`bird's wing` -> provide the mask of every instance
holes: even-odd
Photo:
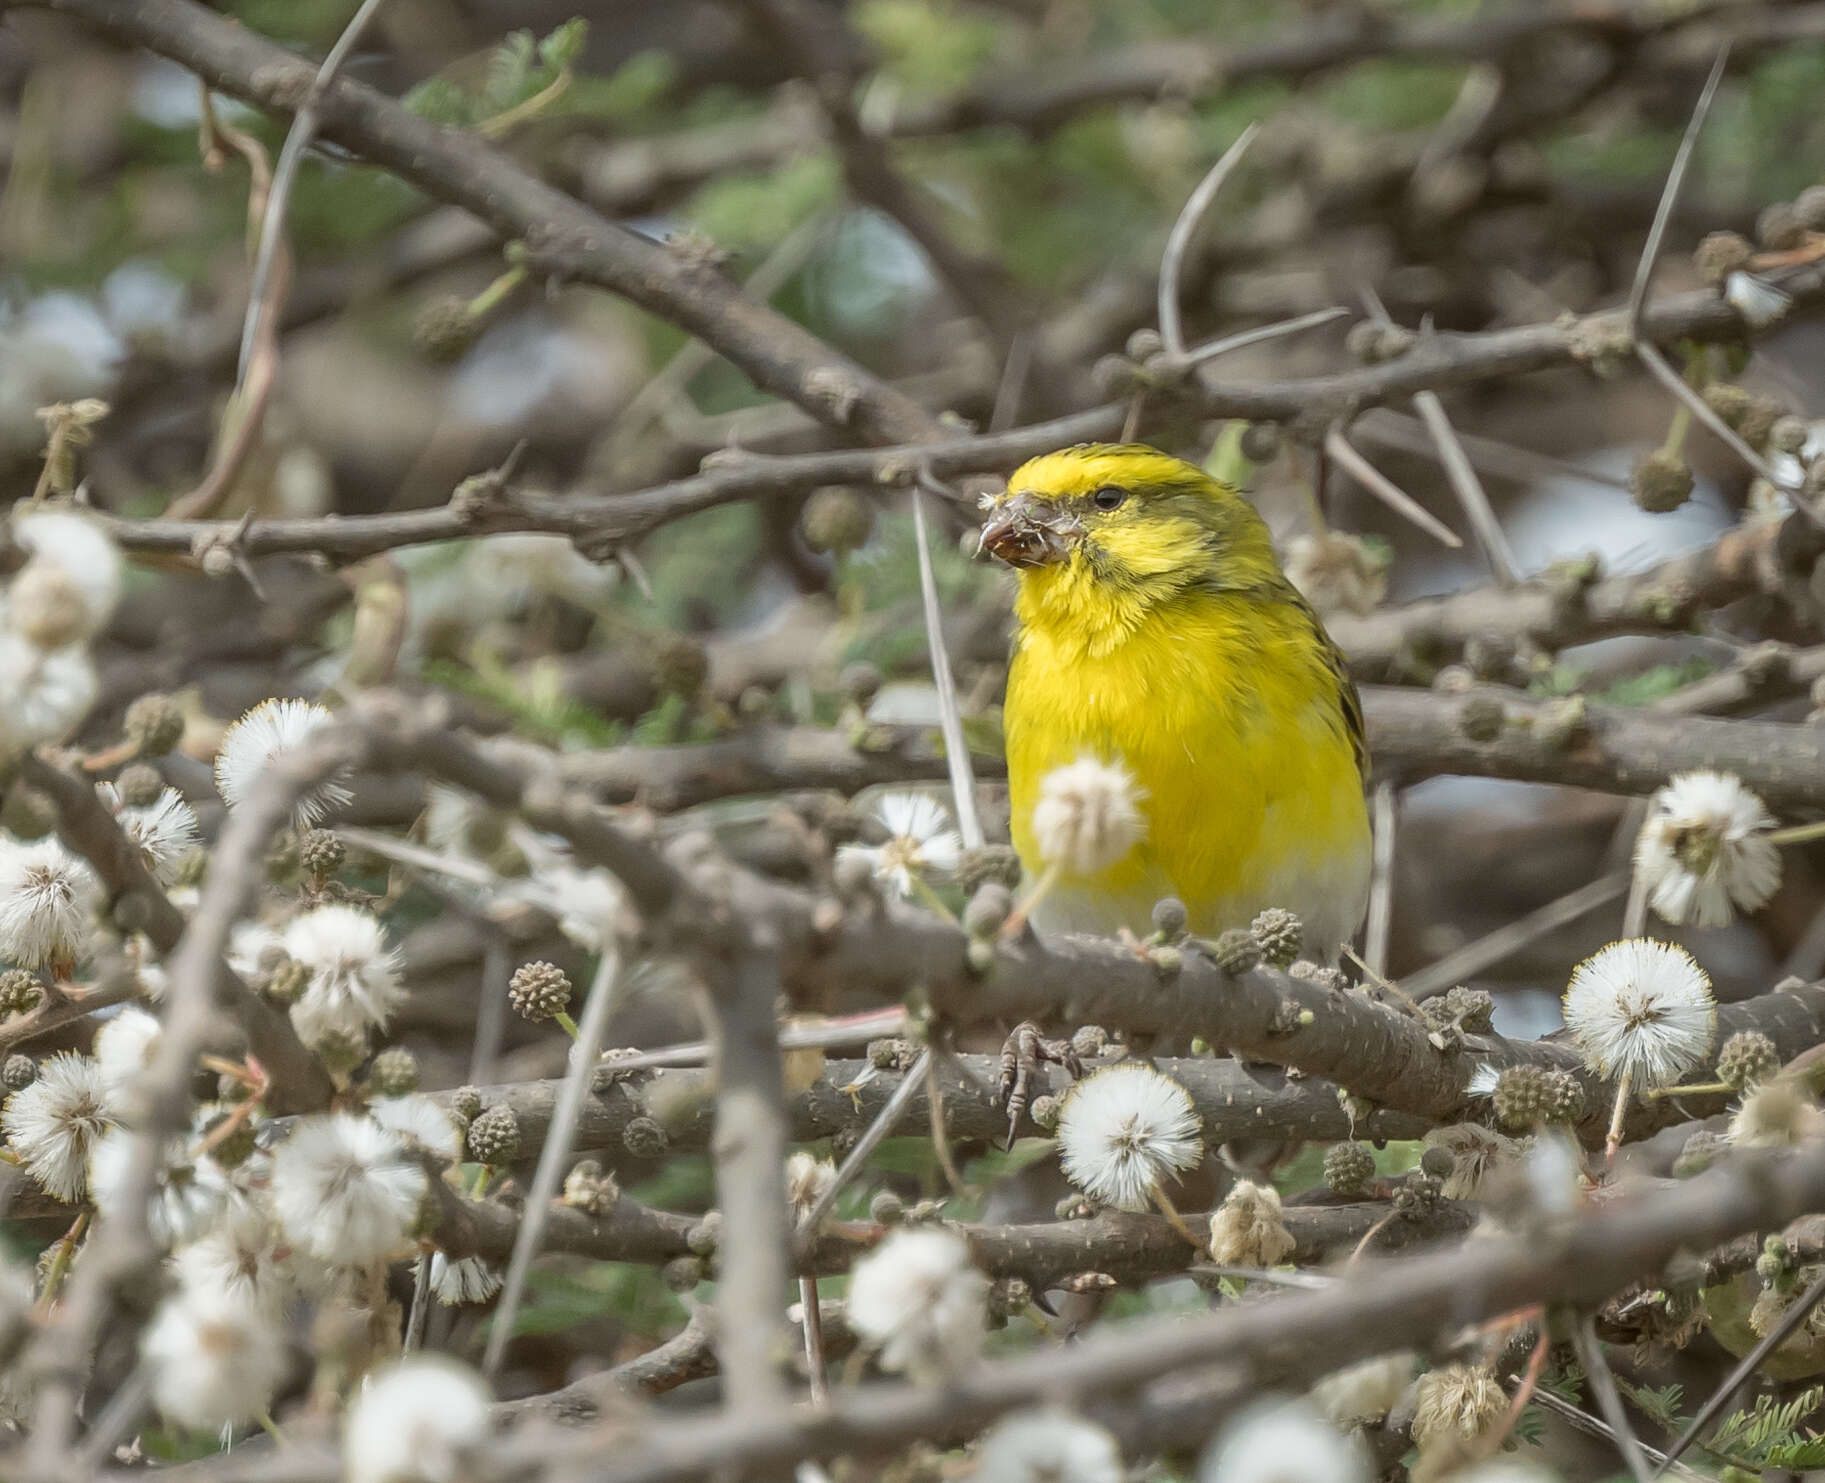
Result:
[[[1322,661],[1335,683],[1339,708],[1352,748],[1358,772],[1366,780],[1370,771],[1365,722],[1360,696],[1343,654],[1330,636],[1316,610],[1288,582],[1289,600],[1306,621],[1310,623]]]

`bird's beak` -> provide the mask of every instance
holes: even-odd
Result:
[[[1069,554],[1074,522],[1067,516],[1024,495],[1014,495],[1003,500],[993,508],[981,531],[977,554],[986,552],[1016,568],[1033,568],[1061,561]]]

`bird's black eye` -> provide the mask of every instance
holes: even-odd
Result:
[[[1111,511],[1121,506],[1128,497],[1128,491],[1112,486],[1106,486],[1095,491],[1091,498],[1094,505],[1100,510]]]

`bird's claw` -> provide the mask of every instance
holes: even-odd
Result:
[[[1021,1118],[1028,1108],[1033,1077],[1042,1063],[1049,1062],[1062,1066],[1073,1079],[1082,1078],[1082,1064],[1069,1039],[1047,1039],[1033,1021],[1024,1021],[1016,1025],[1005,1041],[1000,1055],[997,1100],[1006,1106],[1008,1114],[1007,1146],[1012,1147]]]

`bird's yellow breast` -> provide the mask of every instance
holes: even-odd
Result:
[[[1285,906],[1302,916],[1310,951],[1332,955],[1359,925],[1368,889],[1369,833],[1360,777],[1338,690],[1309,614],[1281,593],[1198,591],[1148,611],[1125,611],[1104,592],[1091,593],[1081,569],[1025,573],[1017,613],[1022,622],[1009,678],[1006,725],[1014,845],[1031,872],[1039,869],[1030,820],[1044,774],[1085,754],[1125,764],[1145,793],[1146,835],[1127,857],[1095,878],[1061,878],[1035,915],[1041,929],[1145,932],[1153,902],[1169,893],[1185,901],[1193,931],[1207,935],[1246,923],[1265,906]]]

